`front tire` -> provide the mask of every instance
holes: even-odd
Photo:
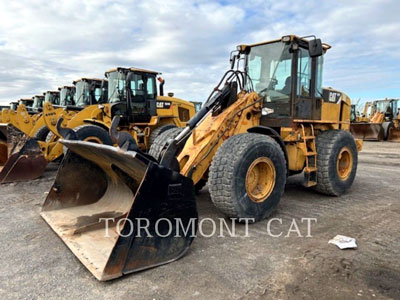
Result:
[[[168,141],[168,140],[173,139],[181,133],[184,128],[175,127],[165,131],[158,136],[151,145],[149,152],[149,155],[153,156],[157,161],[161,160],[164,149]]]
[[[269,216],[277,206],[283,193],[286,182],[286,163],[284,154],[278,143],[269,136],[253,133],[245,133],[231,137],[223,143],[216,153],[211,164],[209,174],[209,188],[212,200],[215,206],[225,215],[232,218],[253,218],[254,221],[259,221]]]
[[[327,130],[316,137],[317,163],[317,184],[314,188],[321,193],[333,196],[339,196],[346,192],[350,188],[354,181],[357,169],[358,157],[357,147],[354,138],[348,131],[338,130]]]
[[[49,135],[50,131],[46,125],[44,125],[38,129],[34,135],[34,137],[36,140],[43,141],[43,142],[47,141],[47,139]]]
[[[84,124],[86,125],[82,125],[75,128],[74,129],[79,140],[84,141],[101,144],[109,145],[113,145],[113,142],[108,132],[104,129],[98,126],[89,124]]]
[[[164,125],[159,127],[155,129],[150,133],[149,140],[149,145],[151,146],[159,135],[166,131],[171,129],[176,128],[176,126],[171,124],[167,124],[169,125]]]

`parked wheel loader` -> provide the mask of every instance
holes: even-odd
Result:
[[[43,111],[36,119],[30,116],[24,105],[19,105],[16,112],[10,114],[10,122],[0,126],[0,151],[1,155],[0,164],[0,183],[32,180],[37,178],[42,175],[48,163],[57,159],[63,155],[63,148],[57,141],[59,137],[49,134],[50,132],[46,124],[50,122],[56,123],[59,117],[63,116],[66,117],[74,115],[76,111],[83,109],[80,104],[85,105],[82,99],[86,98],[86,94],[91,95],[95,89],[100,87],[102,80],[93,80],[85,78],[79,80],[73,83],[78,87],[78,91],[75,96],[78,101],[78,106],[71,106],[67,105],[73,101],[72,93],[75,87],[63,86],[57,92],[53,91],[48,91],[44,93],[44,98]],[[82,86],[79,82],[91,82],[96,81],[86,89],[80,88]],[[61,107],[60,103],[66,105]]]
[[[134,139],[140,149],[147,151],[157,136],[167,130],[178,127],[184,127],[186,123],[195,113],[195,108],[193,103],[172,96],[164,96],[163,88],[165,81],[160,78],[160,95],[157,97],[157,87],[156,83],[159,72],[135,68],[123,68],[119,67],[106,72],[105,76],[108,80],[108,102],[98,106],[88,107],[69,119],[61,119],[58,127],[47,124],[51,131],[58,136],[67,136],[71,139],[77,139],[112,145],[112,141],[108,134],[113,116],[119,116],[121,120],[117,130],[128,139],[128,134]]]
[[[351,133],[357,138],[370,141],[381,141],[389,139],[389,132],[392,132],[390,140],[395,140],[397,131],[395,126],[397,121],[395,121],[397,113],[398,99],[385,99],[383,100],[376,100],[372,102],[367,102],[364,107],[364,111],[361,117],[356,119],[355,121],[351,123]],[[391,128],[395,128],[392,131]]]
[[[78,258],[97,279],[106,280],[176,260],[187,251],[194,237],[197,215],[194,187],[207,179],[212,200],[216,207],[228,217],[258,221],[269,216],[280,201],[288,176],[304,172],[305,185],[327,195],[340,196],[350,188],[356,175],[358,151],[362,148],[362,141],[354,139],[349,131],[351,103],[349,97],[336,89],[322,89],[323,54],[331,47],[315,38],[308,39],[291,35],[272,41],[250,45],[239,45],[231,60],[231,67],[195,116],[188,121],[185,128],[176,128],[160,134],[153,143],[148,155],[139,150],[135,143],[123,142],[117,132],[110,129],[112,139],[118,139],[119,148],[75,140],[61,140],[63,144],[70,150],[64,159],[42,208],[41,215]],[[147,231],[143,233],[142,226],[130,226],[144,219]],[[110,128],[114,128],[120,121],[116,115]],[[244,71],[239,70],[239,62],[244,62]]]

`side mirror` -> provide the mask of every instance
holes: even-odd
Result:
[[[312,58],[321,56],[323,54],[323,50],[322,43],[320,39],[313,39],[308,42],[309,46],[309,54]]]

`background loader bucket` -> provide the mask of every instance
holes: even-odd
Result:
[[[47,163],[38,143],[35,139],[28,136],[11,124],[0,124],[0,183],[31,180],[38,178],[43,173]]]
[[[388,141],[395,142],[400,142],[400,127],[396,128],[395,127],[391,127],[390,129],[389,127],[388,140]]]
[[[54,183],[42,208],[41,215],[44,219],[92,274],[99,280],[108,280],[130,273],[170,262],[182,256],[190,246],[197,228],[197,212],[192,180],[157,164],[132,151],[124,151],[115,147],[79,141],[62,141],[69,149],[59,169]],[[149,231],[137,228],[140,224]],[[188,231],[182,231],[182,227],[185,229],[190,227]],[[101,218],[114,218],[108,221]]]
[[[384,130],[382,126],[382,124],[366,123],[352,123],[350,126],[350,130],[352,134],[355,138],[361,139],[367,141],[381,141],[384,139],[385,133],[384,135]]]

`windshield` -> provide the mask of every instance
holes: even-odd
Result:
[[[65,87],[61,89],[60,94],[60,105],[62,106],[73,105],[73,92],[70,87],[69,89]]]
[[[132,101],[135,102],[143,102],[145,95],[147,99],[155,99],[157,95],[155,79],[155,76],[148,75],[137,73],[132,73],[130,77],[131,79],[130,85]],[[110,103],[126,101],[126,74],[122,72],[115,71],[108,74],[108,99]]]
[[[20,103],[21,104],[25,105],[27,108],[32,107],[32,103],[34,102],[27,100],[21,100]]]
[[[76,90],[74,100],[75,98],[75,105],[78,106],[82,107],[83,106],[90,105],[90,93],[89,86],[88,82],[82,81],[80,81],[76,83]]]
[[[35,96],[34,99],[32,107],[33,108],[37,109],[42,107],[43,98],[41,97]]]
[[[126,76],[124,73],[115,71],[108,74],[108,102],[113,103],[124,101],[126,95],[125,84],[125,80]]]
[[[289,46],[281,42],[277,42],[263,45],[255,46],[251,48],[246,60],[247,72],[251,80],[252,81],[246,83],[253,87],[256,92],[265,97],[263,106],[271,109],[270,113],[279,116],[288,116],[290,111],[290,105],[288,105],[290,99],[291,89],[292,55],[289,51]]]
[[[389,101],[385,100],[383,101],[377,101],[376,104],[376,112],[378,112],[385,113],[387,110],[387,108]]]
[[[59,105],[59,93],[46,92],[45,96],[45,100],[43,101],[47,102],[50,102],[52,104]]]

